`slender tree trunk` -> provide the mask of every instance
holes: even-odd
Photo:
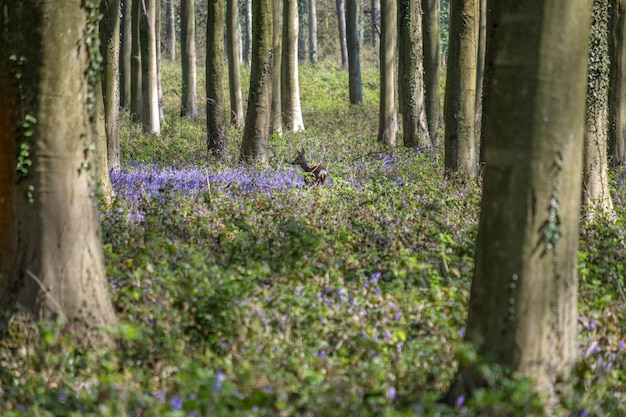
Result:
[[[445,399],[453,405],[460,396],[466,398],[487,383],[478,364],[492,361],[510,371],[530,377],[548,407],[545,415],[550,415],[558,393],[570,380],[577,353],[577,261],[585,103],[586,73],[591,7],[590,0],[526,0],[522,8],[512,2],[504,3],[494,64],[492,82],[485,122],[487,141],[485,175],[474,274],[471,291],[466,339],[477,347],[478,363],[463,364]],[[546,50],[545,45],[560,45]]]
[[[243,60],[246,64],[251,65],[252,45],[253,45],[252,34],[253,17],[252,12],[252,0],[244,0],[244,8],[245,12],[244,19],[245,26],[244,27],[245,30],[243,54]]]
[[[239,49],[238,12],[238,4],[237,0],[227,0],[226,22],[228,64],[230,101],[231,116],[230,121],[233,126],[242,126],[244,118],[239,57],[240,53]]]
[[[181,42],[182,74],[183,83],[182,88],[181,116],[188,116],[194,120],[198,115],[196,98],[197,92],[196,45],[195,47],[195,9],[194,0],[181,0]]]
[[[176,34],[175,13],[174,0],[166,0],[166,32],[167,58],[170,62],[174,62],[176,58]]]
[[[478,19],[478,25],[479,29],[478,34],[478,39],[476,79],[475,111],[475,127],[481,127],[482,109],[482,94],[484,79],[485,56],[486,50],[486,30],[487,8],[487,0],[478,0],[478,6],[479,10]]]
[[[39,1],[19,2],[12,0],[0,0],[3,17],[0,23],[0,84],[0,141],[1,157],[10,164],[0,164],[1,179],[0,198],[1,222],[9,224],[0,229],[1,264],[0,269],[0,310],[11,313],[20,305],[24,311],[19,315],[29,320],[63,320],[76,338],[86,344],[110,345],[111,340],[102,329],[117,323],[108,292],[101,244],[98,232],[99,222],[96,203],[93,199],[94,173],[94,134],[91,122],[95,120],[95,95],[96,77],[87,76],[97,71],[96,62],[90,58],[97,56],[97,3]],[[28,154],[16,159],[13,149],[14,144],[28,149]],[[26,157],[32,164],[19,163]]]
[[[206,43],[207,49],[206,66],[207,136],[208,150],[214,157],[221,158],[226,150],[226,129],[224,83],[224,43],[225,13],[223,1],[209,1],[207,11],[207,22]]]
[[[156,55],[156,61],[157,81],[158,101],[158,105],[159,119],[162,120],[165,118],[164,110],[162,105],[163,97],[162,81],[161,62],[161,48],[162,44],[161,37],[162,20],[161,3],[164,0],[156,0],[156,6],[155,33]]]
[[[298,15],[297,0],[283,0],[283,36],[282,59],[281,86],[281,101],[283,113],[283,124],[285,128],[293,132],[303,131],[305,129],[303,121],[300,100],[298,66]]]
[[[143,118],[143,98],[142,61],[141,36],[142,0],[132,0],[132,31],[131,40],[132,44],[131,49],[131,104],[130,108],[133,121],[140,122]]]
[[[307,28],[308,0],[296,0],[297,6],[298,25],[297,40],[297,56],[299,62],[306,62],[307,58],[308,31]]]
[[[316,0],[309,0],[309,60],[312,65],[316,64],[318,60],[317,55],[317,11]]]
[[[158,94],[158,79],[156,34],[156,0],[142,0],[141,29],[141,52],[142,74],[142,126],[144,132],[150,132],[160,135],[160,116]]]
[[[271,93],[272,43],[273,39],[272,26],[272,11],[271,0],[252,0],[255,15],[253,31],[254,45],[252,51],[252,56],[248,105],[240,156],[241,160],[249,163],[256,162],[266,166],[268,162],[268,143],[270,115]]]
[[[583,205],[588,216],[593,216],[596,212],[607,215],[613,215],[613,205],[609,190],[607,145],[608,131],[608,101],[609,79],[609,56],[604,52],[608,50],[608,0],[593,0],[592,27],[590,45],[589,74],[588,79],[586,126],[583,177]]]
[[[119,170],[120,164],[119,121],[119,73],[120,27],[120,0],[102,0],[99,8],[104,18],[100,21],[101,35],[101,44],[104,72],[102,76],[106,138],[106,147],[102,149],[107,155],[107,175],[109,169]]]
[[[398,43],[399,89],[400,107],[403,123],[403,141],[405,147],[428,147],[432,146],[428,130],[425,107],[423,72],[422,28],[420,0],[398,0]]]
[[[396,0],[381,0],[381,34],[380,67],[380,94],[379,127],[378,140],[391,147],[396,146],[396,137],[398,128],[397,119],[396,94],[395,90],[396,80],[396,53],[397,13]]]
[[[460,175],[466,177],[475,177],[477,173],[475,137],[474,123],[475,111],[477,43],[478,37],[478,0],[461,0],[450,2],[450,30],[445,99],[445,165],[446,175]]]
[[[94,88],[94,92],[96,103],[96,113],[93,122],[95,126],[94,132],[95,138],[95,162],[96,178],[99,190],[102,196],[102,201],[107,205],[113,200],[114,192],[109,173],[109,166],[107,150],[108,148],[108,138],[107,138],[105,102],[102,82],[97,82]]]
[[[283,0],[272,0],[273,30],[273,43],[272,66],[272,97],[271,102],[270,133],[282,134],[283,130],[283,122],[281,94],[282,48],[282,31],[283,25],[282,8]]]
[[[379,47],[380,35],[380,0],[371,0],[371,23],[372,41],[372,45],[374,50],[378,50],[380,46]]]
[[[346,27],[348,52],[349,86],[349,98],[351,104],[362,104],[363,100],[362,87],[362,78],[360,58],[360,42],[358,26],[359,5],[357,0],[346,0]]]
[[[122,10],[120,57],[120,106],[126,109],[130,109],[131,97],[131,55],[132,33],[132,0],[122,0],[123,12]]]
[[[347,67],[348,56],[346,34],[345,6],[345,0],[336,0],[336,6],[338,18],[338,23],[339,37],[341,56],[341,68],[344,69]]]
[[[440,72],[439,59],[440,42],[439,27],[439,18],[440,0],[421,0],[423,12],[422,15],[424,43],[423,44],[424,66],[425,100],[426,115],[431,142],[434,147],[439,147],[439,130],[441,126],[440,101],[439,70]]]
[[[626,43],[626,0],[611,0],[610,14],[611,16],[611,24],[609,33],[610,39],[611,82],[609,92],[609,117],[610,125],[609,148],[608,152],[609,156],[609,161],[612,166],[624,166],[626,163]]]

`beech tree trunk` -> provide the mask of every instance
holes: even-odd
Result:
[[[102,89],[103,93],[106,140],[106,147],[102,150],[107,153],[107,177],[109,169],[119,170],[120,164],[119,121],[119,89],[120,25],[120,0],[101,0],[100,11],[103,16],[100,22],[101,38],[101,52],[103,59]]]
[[[170,62],[174,62],[176,58],[176,34],[175,13],[174,0],[166,0],[166,42],[167,58]]]
[[[610,69],[609,109],[610,132],[608,148],[609,161],[612,166],[622,166],[626,164],[626,43],[626,0],[611,0],[610,14],[611,20],[609,33],[610,41],[609,47],[611,64]]]
[[[239,18],[238,9],[238,2],[235,0],[227,0],[226,21],[226,25],[228,64],[230,102],[231,117],[230,121],[233,126],[242,126],[244,118],[239,56],[240,56],[238,22]]]
[[[144,132],[150,132],[160,135],[160,115],[158,93],[158,71],[156,35],[156,0],[142,0],[141,29],[141,53],[142,75],[142,127]]]
[[[283,119],[283,126],[290,131],[295,132],[304,131],[305,127],[303,121],[300,100],[298,65],[298,29],[299,25],[298,14],[297,0],[283,0],[283,19],[281,88],[281,100]]]
[[[29,320],[60,320],[85,344],[109,345],[112,341],[101,329],[117,323],[108,292],[100,239],[97,205],[93,198],[95,154],[94,150],[95,91],[96,77],[88,77],[89,69],[95,71],[97,63],[91,59],[99,52],[92,49],[97,43],[97,2],[67,1],[28,1],[0,0],[3,17],[0,21],[0,140],[0,225],[0,310],[11,313],[18,306],[24,307],[21,316]],[[27,151],[15,153],[14,146]]]
[[[130,108],[133,121],[138,122],[142,121],[143,117],[143,91],[142,68],[141,32],[142,1],[136,0],[132,0],[132,8],[131,61],[131,97]]]
[[[282,54],[282,36],[283,18],[282,14],[283,0],[272,0],[273,36],[272,72],[272,95],[271,102],[270,133],[282,134],[283,130],[283,118],[282,111],[281,88]]]
[[[339,37],[341,56],[341,68],[344,69],[347,67],[348,57],[346,33],[345,2],[345,0],[336,0],[336,5],[338,20],[338,25]]]
[[[379,114],[379,125],[378,140],[391,147],[396,146],[396,137],[398,128],[396,100],[396,68],[397,14],[396,0],[381,0],[381,31],[380,54],[380,91]]]
[[[358,27],[359,5],[357,0],[346,0],[346,25],[348,56],[349,84],[349,98],[351,104],[362,104],[363,100],[362,85],[362,78],[360,58],[360,40]]]
[[[131,55],[132,33],[132,0],[122,0],[122,11],[120,57],[120,107],[130,110],[131,94]]]
[[[424,77],[425,101],[426,115],[431,142],[434,147],[439,147],[439,130],[441,126],[440,101],[441,96],[439,82],[440,61],[439,52],[440,48],[439,17],[440,4],[439,0],[422,0],[422,7],[423,37]]]
[[[198,115],[196,98],[197,92],[197,78],[196,57],[195,34],[195,9],[194,0],[181,0],[181,43],[182,75],[183,83],[182,87],[181,116],[188,116],[194,120]]]
[[[206,44],[207,48],[206,61],[206,94],[207,132],[208,150],[214,157],[221,158],[226,150],[226,129],[224,83],[224,45],[225,13],[223,1],[209,1],[207,11],[207,21]]]

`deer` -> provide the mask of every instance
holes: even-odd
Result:
[[[299,165],[306,174],[305,180],[308,185],[324,185],[329,176],[328,170],[320,164],[310,167],[307,162],[304,149],[300,150],[302,151],[297,151],[297,156],[291,163],[291,165]]]

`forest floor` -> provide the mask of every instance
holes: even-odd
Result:
[[[14,368],[0,371],[0,384],[5,415],[184,416],[401,416],[482,415],[515,416],[542,415],[537,400],[521,377],[504,378],[496,368],[491,371],[500,383],[451,409],[436,402],[453,378],[460,357],[471,355],[471,348],[462,343],[479,216],[480,184],[444,179],[441,150],[386,149],[377,142],[378,82],[375,68],[364,71],[364,105],[348,105],[347,73],[329,64],[303,65],[300,80],[305,132],[271,136],[268,168],[243,167],[237,162],[242,130],[229,127],[229,146],[225,161],[207,163],[204,118],[192,122],[178,117],[180,78],[174,66],[164,66],[164,118],[161,137],[145,134],[125,116],[121,127],[122,170],[111,175],[116,196],[110,206],[102,206],[102,232],[113,301],[122,325],[113,331],[119,341],[119,350],[77,356],[74,342],[57,328],[43,327],[41,345],[35,353],[21,357]],[[554,413],[559,415],[626,416],[626,279],[626,171],[620,170],[610,175],[617,216],[581,224],[579,263],[579,361],[573,390]],[[331,181],[324,187],[305,187],[300,170],[289,163],[303,147],[311,164],[321,162],[331,171]]]

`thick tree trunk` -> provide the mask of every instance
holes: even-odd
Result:
[[[626,0],[611,0],[610,14],[611,18],[611,22],[609,34],[610,38],[610,57],[611,65],[610,70],[611,74],[610,78],[609,101],[609,124],[610,128],[609,145],[609,161],[612,166],[624,166],[626,163],[626,43]]]
[[[577,256],[584,126],[586,75],[591,6],[589,0],[527,0],[522,9],[511,3],[504,3],[493,72],[488,111],[485,115],[487,143],[483,194],[474,275],[472,283],[466,339],[475,345],[481,362],[492,361],[517,374],[529,376],[548,405],[547,416],[559,387],[568,382],[577,354]],[[468,397],[475,389],[485,386],[486,381],[477,363],[462,366],[445,399],[451,405],[461,396]],[[558,43],[558,48],[544,48]],[[557,67],[568,71],[554,71]]]
[[[297,0],[283,0],[283,32],[281,86],[281,100],[283,115],[283,126],[290,131],[297,132],[305,130],[302,115],[300,100],[298,65],[298,15]]]
[[[608,0],[593,0],[592,27],[590,42],[590,51],[587,100],[587,107],[583,173],[583,205],[588,216],[592,216],[597,213],[608,215],[613,215],[613,205],[609,189],[607,145],[608,137],[608,101],[609,79],[609,58],[605,52],[608,48]]]
[[[1,167],[0,206],[2,222],[7,222],[3,216],[8,213],[8,228],[1,227],[0,310],[6,313],[21,305],[30,320],[64,319],[71,331],[87,344],[110,344],[110,338],[102,331],[103,327],[115,324],[116,320],[108,292],[101,244],[98,232],[99,222],[96,203],[92,198],[94,179],[93,128],[91,122],[95,117],[95,79],[86,75],[95,70],[97,63],[89,59],[99,52],[93,50],[97,37],[97,21],[86,22],[97,15],[96,11],[89,12],[81,1],[28,1],[0,0],[3,17],[0,27],[0,73],[2,77],[0,93],[0,146],[2,158],[10,158],[11,173]],[[11,149],[14,143],[27,147],[28,155],[21,153],[33,163],[21,164]],[[15,165],[23,167],[16,179]],[[9,199],[10,208],[4,206],[5,197]],[[19,79],[13,76],[18,70],[21,75]]]
[[[405,147],[432,147],[426,117],[424,93],[422,35],[420,0],[398,0],[398,53],[399,100],[403,123],[403,142]]]
[[[239,49],[238,12],[238,2],[235,0],[227,0],[226,21],[227,46],[228,62],[230,105],[231,114],[230,121],[232,125],[241,126],[244,120],[243,105],[240,70],[240,63],[239,59],[240,53]]]
[[[478,0],[461,0],[450,2],[450,32],[448,58],[446,76],[445,109],[445,165],[446,175],[459,175],[465,177],[475,177],[477,173],[476,151],[474,118],[475,114],[476,75],[478,12]]]
[[[141,38],[141,27],[142,5],[142,1],[136,0],[132,0],[132,9],[131,62],[131,95],[130,108],[133,121],[140,122],[143,118],[143,98],[142,61]]]
[[[141,31],[141,52],[142,74],[142,126],[144,132],[150,132],[160,135],[160,117],[158,93],[158,71],[156,35],[156,0],[142,0]]]
[[[398,128],[396,100],[396,53],[397,13],[396,0],[381,0],[381,33],[380,56],[380,86],[379,125],[378,140],[391,147],[396,146],[396,137]]]
[[[424,67],[425,99],[426,115],[431,142],[434,147],[439,147],[439,130],[441,125],[440,102],[439,71],[439,52],[440,46],[439,23],[439,14],[440,4],[439,0],[421,0],[423,12],[422,15],[424,44],[423,45]]]
[[[181,116],[188,116],[194,120],[198,115],[196,98],[197,90],[197,80],[195,34],[195,9],[194,0],[181,0],[181,47],[182,69],[182,77],[183,81],[182,88]]]
[[[226,129],[224,83],[224,44],[225,14],[223,1],[209,1],[207,11],[207,21],[206,44],[207,48],[206,61],[206,68],[207,136],[208,150],[214,157],[221,158],[226,150]]]
[[[283,131],[281,91],[282,51],[282,36],[283,18],[282,14],[283,0],[272,0],[273,34],[272,74],[272,95],[271,102],[270,133],[282,134]]]
[[[119,121],[119,57],[120,35],[120,0],[102,0],[100,8],[103,17],[100,23],[101,33],[101,51],[103,58],[103,75],[102,80],[106,138],[106,147],[101,150],[107,153],[107,171],[110,169],[119,170],[120,164]]]
[[[359,6],[357,0],[346,0],[346,27],[348,54],[349,86],[349,98],[351,104],[362,104],[363,100],[362,85],[362,78],[360,58],[360,42],[358,26]]]
[[[248,106],[240,156],[241,160],[248,163],[256,162],[266,166],[268,162],[268,145],[271,92],[272,43],[273,39],[272,26],[272,11],[271,0],[252,0],[255,18],[253,32],[254,46],[252,50],[252,57]]]

